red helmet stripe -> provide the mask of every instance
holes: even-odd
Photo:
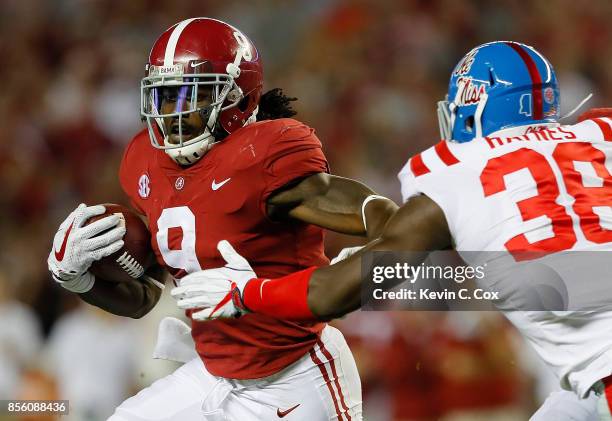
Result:
[[[164,66],[172,66],[174,63],[174,57],[177,45],[181,35],[186,26],[198,18],[191,18],[180,22],[176,25],[169,38],[168,42],[166,46],[164,58]]]
[[[523,47],[516,43],[510,42],[506,42],[506,44],[516,51],[524,62],[528,70],[532,83],[533,113],[534,120],[542,120],[543,118],[542,84],[542,79],[535,62],[528,52]]]

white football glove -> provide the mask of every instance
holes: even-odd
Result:
[[[54,280],[68,290],[79,293],[87,292],[92,288],[95,278],[91,273],[87,272],[92,263],[116,252],[123,246],[123,237],[126,231],[125,225],[122,218],[118,215],[110,215],[88,225],[83,226],[89,218],[102,214],[106,211],[104,206],[100,205],[88,207],[84,204],[80,204],[66,219],[60,226],[54,238],[53,246],[48,259],[48,266]]]
[[[331,260],[330,265],[332,265],[348,258],[363,248],[365,246],[357,246],[353,247],[343,248],[338,255]]]
[[[192,314],[193,320],[202,321],[223,318],[232,318],[239,317],[248,312],[242,301],[242,293],[248,281],[257,277],[247,260],[235,251],[228,241],[223,240],[218,243],[217,248],[227,264],[223,267],[195,272],[184,277],[180,281],[180,285],[172,290],[170,295],[177,300],[178,307],[185,310],[194,309],[203,309]]]

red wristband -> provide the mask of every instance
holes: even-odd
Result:
[[[256,278],[249,281],[245,287],[243,294],[243,302],[247,309],[253,312],[268,315],[280,319],[308,321],[315,321],[317,319],[308,306],[308,287],[310,278],[312,274],[317,267],[312,267],[307,269],[287,275],[283,277],[274,279]]]

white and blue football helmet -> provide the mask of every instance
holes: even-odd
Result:
[[[559,120],[559,89],[555,71],[547,59],[532,47],[517,42],[497,41],[478,46],[465,55],[459,62],[452,73],[446,100],[438,102],[438,117],[442,139],[451,140],[462,143],[500,130],[519,126],[555,123]]]

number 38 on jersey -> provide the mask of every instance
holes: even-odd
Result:
[[[601,118],[582,122],[574,126],[551,127],[518,136],[475,139],[471,142],[459,144],[443,142],[412,158],[400,174],[404,199],[421,192],[435,200],[445,213],[458,250],[509,250],[519,261],[526,257],[522,252],[541,252],[550,253],[573,249],[602,249],[612,242],[612,128],[610,120]]]

